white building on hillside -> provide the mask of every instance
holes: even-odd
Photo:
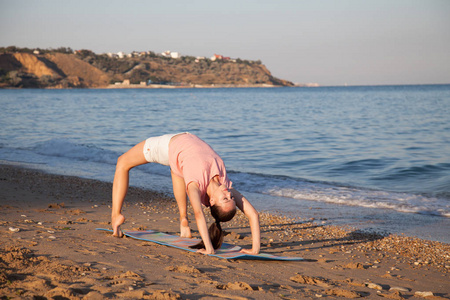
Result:
[[[177,59],[181,57],[180,53],[178,52],[172,52],[168,50],[163,52],[160,54],[164,57],[172,58]]]

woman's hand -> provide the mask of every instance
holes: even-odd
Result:
[[[251,249],[241,249],[240,252],[241,253],[253,255],[255,255],[259,254],[259,251],[258,251]]]

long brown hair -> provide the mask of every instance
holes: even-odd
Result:
[[[236,209],[229,211],[224,212],[219,206],[215,205],[210,206],[211,215],[215,218],[215,222],[210,225],[208,231],[213,247],[215,250],[220,248],[223,242],[224,234],[220,224],[220,222],[226,222],[232,219],[236,213]],[[204,241],[199,241],[201,242],[189,247],[195,249],[200,249],[205,248]]]

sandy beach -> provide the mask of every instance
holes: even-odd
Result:
[[[109,233],[94,230],[98,228],[109,228],[110,214],[111,184],[99,181],[53,175],[7,165],[0,165],[0,228],[2,235],[0,246],[0,299],[112,299],[116,298],[137,299],[309,299],[322,298],[409,299],[413,298],[444,299],[450,298],[450,245],[396,235],[386,236],[364,233],[348,228],[325,225],[309,220],[307,210],[301,220],[285,218],[264,212],[260,213],[262,242],[261,251],[278,255],[304,257],[304,261],[225,260],[129,238],[113,238]],[[171,195],[132,188],[128,194],[124,210],[127,220],[122,229],[146,230],[151,229],[177,235],[179,226],[177,206]],[[224,224],[226,242],[249,248],[251,244],[250,230],[243,214],[239,214],[234,220]],[[199,236],[193,220],[191,225],[195,237]]]

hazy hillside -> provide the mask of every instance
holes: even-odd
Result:
[[[197,59],[193,57],[168,58],[150,53],[123,58],[114,58],[104,54],[99,55],[87,50],[76,51],[76,55],[71,51],[54,51],[48,50],[35,54],[28,49],[19,49],[14,47],[14,51],[8,51],[3,48],[0,55],[0,87],[30,88],[77,88],[106,87],[117,82],[128,80],[132,84],[138,84],[151,82],[155,84],[168,84],[182,86],[209,86],[213,85],[226,86],[265,86],[269,85],[278,86],[293,86],[291,82],[273,77],[268,69],[258,61],[224,60]]]

